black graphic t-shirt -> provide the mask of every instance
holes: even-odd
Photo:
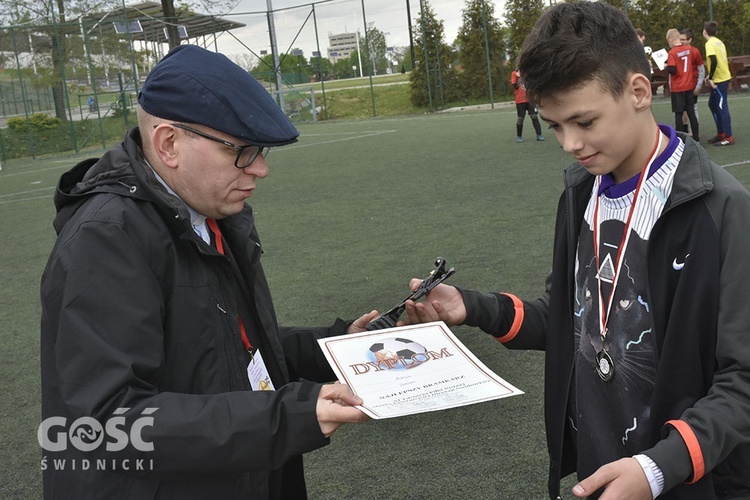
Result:
[[[606,463],[638,453],[651,446],[643,429],[647,429],[656,368],[652,331],[653,323],[648,294],[648,281],[646,261],[648,239],[656,221],[663,211],[684,145],[671,127],[662,126],[662,131],[670,139],[666,150],[655,159],[642,186],[630,224],[630,235],[617,271],[618,255],[625,240],[623,233],[633,201],[640,175],[616,186],[610,176],[602,176],[601,186],[595,183],[579,237],[576,262],[574,316],[576,351],[574,388],[571,400],[571,425],[577,438],[579,478],[587,477]],[[604,347],[614,364],[614,379],[603,381],[596,371],[597,355]],[[614,295],[607,322],[607,331],[603,344],[600,333],[600,286],[605,311],[614,288]],[[599,255],[598,266],[594,248],[594,230],[597,195],[599,199]]]

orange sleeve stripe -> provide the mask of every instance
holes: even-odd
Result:
[[[507,293],[502,293],[512,299],[514,305],[515,315],[514,320],[509,331],[501,337],[495,337],[499,342],[504,343],[508,342],[514,339],[520,330],[524,320],[524,307],[522,301],[514,295]]]
[[[688,449],[693,468],[693,478],[685,482],[691,484],[696,482],[704,476],[705,472],[705,465],[700,445],[696,436],[689,424],[681,420],[671,420],[666,423],[673,426],[678,431],[685,443]]]

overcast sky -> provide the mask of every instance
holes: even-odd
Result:
[[[263,50],[270,52],[269,30],[266,14],[267,0],[241,0],[240,4],[230,12],[221,17],[246,24],[246,27],[222,34],[218,41],[218,50],[228,55],[247,52],[242,43],[258,55]],[[308,59],[317,48],[311,1],[299,0],[272,0],[278,49],[282,53],[291,48],[301,48]],[[321,52],[325,55],[328,44],[328,35],[359,30],[363,34],[362,0],[333,0],[314,3]],[[364,0],[366,21],[386,34],[386,45],[391,46],[409,46],[407,0]],[[432,0],[430,4],[435,12],[437,18],[443,21],[445,29],[445,39],[447,43],[453,43],[461,23],[465,0]],[[412,25],[417,22],[420,9],[419,0],[410,0]],[[503,22],[502,0],[486,0],[495,4],[495,15]]]

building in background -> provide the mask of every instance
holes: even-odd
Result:
[[[353,52],[359,50],[359,42],[360,36],[358,32],[353,33],[329,34],[328,60],[334,64],[340,60],[349,58]]]

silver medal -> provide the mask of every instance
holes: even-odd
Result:
[[[606,350],[602,349],[597,355],[596,360],[597,358],[596,371],[597,373],[603,381],[608,382],[612,380],[614,376],[614,365],[612,359],[609,355]]]

